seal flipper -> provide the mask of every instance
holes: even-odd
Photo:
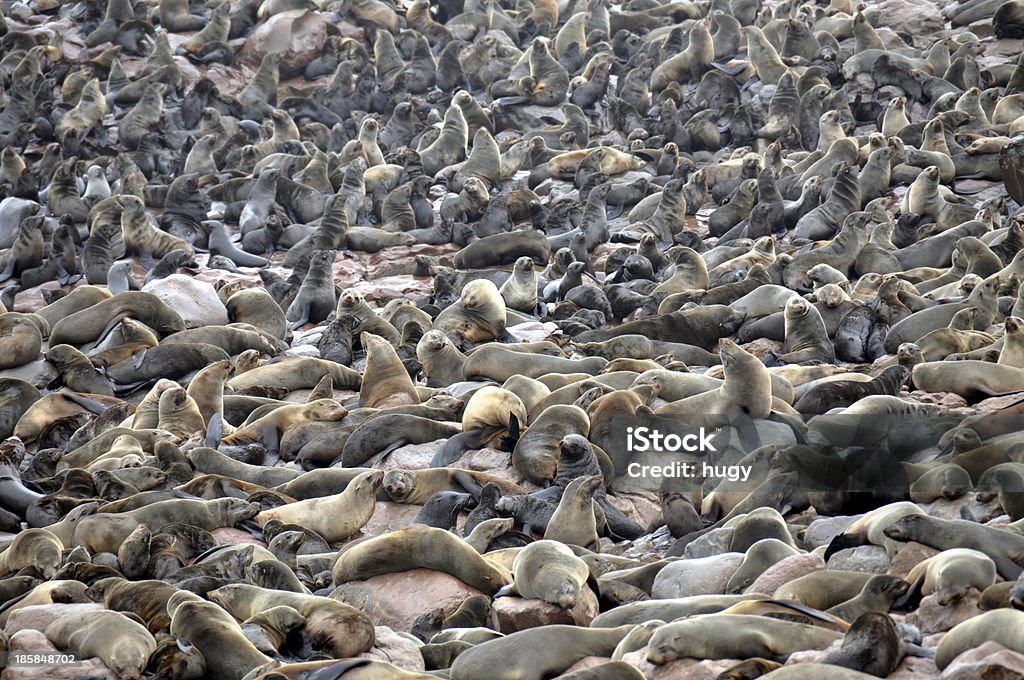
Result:
[[[460,458],[467,450],[480,448],[485,442],[482,429],[476,428],[455,435],[448,439],[437,451],[430,463],[430,468],[446,467]]]
[[[520,424],[517,416],[513,414],[509,415],[508,434],[500,438],[500,443],[504,450],[511,451],[513,450],[520,437]]]
[[[825,552],[823,559],[827,562],[832,555],[842,550],[867,545],[866,539],[866,535],[862,533],[842,533],[833,538]]]
[[[483,487],[466,471],[460,470],[453,474],[454,479],[462,486],[465,491],[469,493],[474,500],[479,503],[482,490]]]
[[[224,431],[222,413],[216,412],[211,416],[207,427],[207,431],[204,443],[205,446],[216,450],[220,445]]]
[[[14,273],[16,262],[14,258],[10,257],[2,273],[0,273],[0,282],[6,281],[12,278]]]

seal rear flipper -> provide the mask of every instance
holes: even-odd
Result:
[[[399,439],[389,445],[378,454],[377,463],[381,463],[394,451],[411,443],[408,439]]]
[[[508,427],[508,434],[500,438],[499,442],[504,450],[509,451],[513,450],[520,437],[520,424],[517,416],[510,413]]]
[[[65,388],[60,391],[61,394],[71,401],[99,416],[106,411],[109,406],[99,401],[84,396]]]
[[[452,474],[453,478],[460,484],[465,491],[469,493],[474,500],[479,504],[482,490],[482,486],[477,482],[475,478],[466,471],[460,470]]]
[[[842,533],[833,538],[825,552],[823,558],[827,563],[831,556],[840,551],[845,549],[859,547],[867,544],[865,535],[860,533],[851,534],[847,533]]]
[[[467,450],[480,448],[483,444],[483,429],[472,429],[450,437],[438,450],[429,464],[431,468],[446,467],[460,458]]]

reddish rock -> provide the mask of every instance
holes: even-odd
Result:
[[[908,622],[917,626],[923,635],[946,631],[967,620],[984,613],[976,606],[981,594],[972,587],[964,597],[951,605],[945,606],[938,603],[935,595],[929,595],[923,598],[918,609],[906,617]]]
[[[958,656],[941,674],[942,680],[1021,680],[1024,676],[1024,655],[1007,649],[997,643],[989,641]]]
[[[387,626],[397,631],[409,632],[416,618],[425,612],[440,608],[449,616],[468,597],[482,593],[447,573],[425,569],[415,569],[409,571],[377,576],[365,581],[353,581],[340,585],[330,594],[331,598],[347,603],[364,611],[376,625]]]
[[[816,553],[806,553],[789,557],[771,566],[763,573],[747,588],[746,593],[761,593],[772,597],[776,590],[783,585],[795,579],[808,574],[825,569],[824,559]]]
[[[391,502],[378,501],[375,505],[375,510],[367,524],[362,528],[361,533],[367,536],[376,536],[386,532],[400,529],[412,524],[417,513],[423,508],[419,505],[402,504]]]
[[[939,677],[939,672],[933,660],[920,657],[915,657],[907,656],[901,663],[893,673],[889,675],[888,680],[923,680]]]
[[[286,79],[299,75],[308,63],[320,54],[327,37],[327,21],[320,13],[304,10],[292,10],[275,15],[257,27],[245,42],[238,54],[238,60],[257,68],[265,54],[275,52],[281,54],[280,77]]]
[[[940,551],[930,547],[914,542],[908,542],[900,547],[897,553],[893,558],[889,569],[887,573],[904,578],[905,578],[916,565],[940,553]]]
[[[503,597],[495,600],[493,608],[497,616],[500,632],[507,634],[540,626],[557,624],[587,626],[599,612],[597,597],[588,589],[584,589],[578,602],[573,608],[566,610],[538,599],[525,599],[517,597]]]

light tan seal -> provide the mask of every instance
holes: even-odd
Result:
[[[518,552],[512,564],[513,583],[502,590],[499,594],[513,593],[527,599],[536,598],[565,609],[569,609],[575,606],[579,600],[582,589],[585,588],[591,573],[586,563],[560,542],[551,540],[542,540],[530,544]]]
[[[367,353],[366,365],[360,391],[360,406],[372,408],[386,408],[397,406],[418,404],[420,400],[414,384],[392,345],[385,339],[371,333],[364,332],[360,334],[361,342]]]
[[[374,513],[376,493],[384,478],[383,471],[369,471],[358,476],[339,494],[289,503],[260,513],[255,519],[261,526],[270,520],[276,519],[286,523],[299,525],[316,532],[329,542],[337,542],[348,538],[360,530]]]
[[[510,572],[489,562],[464,541],[448,531],[420,525],[413,526],[369,539],[343,552],[333,568],[333,581],[335,585],[357,580],[364,580],[383,574],[401,572],[419,568],[442,571],[491,596],[512,580]]]
[[[86,658],[97,657],[120,678],[127,680],[138,680],[146,669],[150,656],[157,649],[156,641],[145,627],[119,612],[105,611],[88,611],[63,616],[46,627],[45,635],[57,648],[79,652]]]

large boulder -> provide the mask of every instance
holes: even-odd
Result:
[[[176,311],[183,319],[187,328],[193,328],[212,325],[225,325],[229,323],[228,314],[213,285],[183,274],[173,274],[165,278],[151,281],[142,288],[143,292],[151,293]]]
[[[277,14],[258,26],[248,38],[240,50],[238,60],[256,68],[266,54],[277,53],[281,55],[280,67],[280,78],[285,79],[300,75],[304,70],[305,66],[320,54],[327,37],[327,21],[320,13],[307,10],[293,10]]]
[[[330,594],[331,598],[344,602],[364,611],[376,625],[385,626],[397,631],[409,632],[416,618],[425,612],[440,608],[447,617],[456,610],[468,596],[483,594],[447,573],[426,569],[414,569],[409,571],[376,576],[364,581],[351,581],[340,585]]]

